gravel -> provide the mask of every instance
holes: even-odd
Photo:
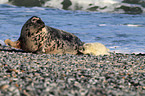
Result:
[[[145,58],[143,54],[137,54],[139,55],[133,54],[111,53],[110,56],[106,55],[102,56],[84,55],[74,55],[66,54],[62,55],[54,54],[56,55],[45,54],[41,54],[27,53],[21,50],[12,49],[11,47],[3,46],[1,44],[0,49],[0,96],[145,96]]]

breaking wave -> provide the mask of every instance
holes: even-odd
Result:
[[[69,10],[77,10],[90,11],[107,12],[118,13],[135,14],[140,14],[145,12],[144,9],[145,11],[145,1],[143,0],[0,0],[0,4],[11,4],[17,6],[34,7],[34,6],[43,7],[55,8]]]

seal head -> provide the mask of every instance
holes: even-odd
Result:
[[[28,52],[34,52],[39,50],[39,48],[40,50],[42,46],[45,41],[44,37],[45,39],[46,37],[46,33],[47,33],[45,28],[45,24],[39,17],[35,16],[32,17],[26,22],[22,28],[20,38],[18,39],[20,42],[21,49]]]

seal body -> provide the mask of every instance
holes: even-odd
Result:
[[[44,44],[45,53],[66,53],[73,54],[77,54],[82,47],[83,46],[83,42],[76,36],[70,33],[66,32],[62,30],[57,29],[47,26],[46,29],[48,33],[47,34],[47,39],[45,45]]]
[[[83,47],[83,42],[76,36],[71,33],[65,32],[65,31],[54,28],[47,26],[45,26],[44,22],[38,17],[37,16],[33,16],[26,22],[22,28],[20,37],[19,38],[17,41],[13,42],[10,40],[5,40],[5,42],[6,44],[16,48],[19,48],[27,52],[45,53],[55,54],[60,53],[58,54],[63,54],[67,53],[72,54],[78,54],[81,47],[82,45]]]
[[[104,46],[103,44],[96,42],[94,43],[86,43],[83,45],[83,49],[85,50],[81,51],[83,54],[97,55],[95,56],[100,55],[110,55],[109,51],[108,53],[109,49]]]

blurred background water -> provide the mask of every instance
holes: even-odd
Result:
[[[30,17],[35,15],[41,17],[45,24],[49,26],[67,31],[72,33],[79,37],[82,41],[87,43],[94,42],[98,42],[102,43],[113,52],[113,51],[117,52],[126,53],[145,53],[145,17],[145,1],[143,0],[0,0],[0,43],[4,45],[4,40],[6,39],[10,39],[14,41],[18,39],[23,25]]]

